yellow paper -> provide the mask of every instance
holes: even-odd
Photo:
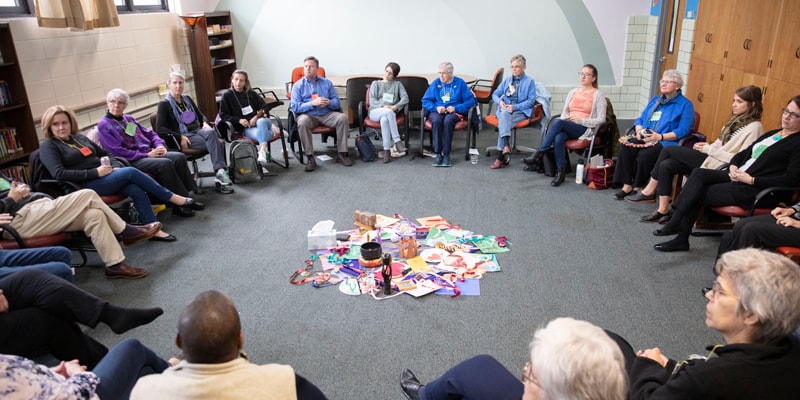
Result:
[[[428,272],[432,271],[430,267],[421,256],[417,256],[410,259],[406,260],[407,265],[411,268],[413,272],[417,273],[424,272]]]

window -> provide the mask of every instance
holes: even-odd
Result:
[[[33,15],[33,0],[0,0],[0,14],[5,15]]]
[[[114,0],[114,4],[115,4],[119,13],[140,12],[165,11],[168,9],[167,4],[167,0]],[[5,0],[0,0],[1,1],[7,1]]]

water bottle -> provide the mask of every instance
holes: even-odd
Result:
[[[101,165],[104,166],[110,166],[110,160],[108,156],[105,156],[101,158]]]
[[[583,184],[584,166],[583,164],[577,164],[576,169],[576,175],[575,180],[576,184]]]

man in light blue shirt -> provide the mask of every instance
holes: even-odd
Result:
[[[293,84],[290,109],[297,114],[297,123],[300,140],[308,158],[305,171],[309,172],[314,170],[316,166],[313,149],[312,130],[321,125],[335,127],[337,140],[338,162],[346,166],[351,166],[353,161],[349,160],[347,142],[349,130],[349,123],[347,115],[341,112],[340,100],[331,82],[324,78],[318,76],[319,61],[314,56],[309,56],[304,61],[304,70],[305,76]]]

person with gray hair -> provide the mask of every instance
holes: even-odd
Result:
[[[107,97],[108,110],[106,114],[97,124],[98,138],[103,148],[114,156],[127,160],[131,166],[153,175],[160,184],[174,193],[185,197],[189,197],[189,191],[197,192],[197,187],[189,170],[186,158],[182,152],[168,151],[164,141],[156,132],[143,126],[132,115],[123,113],[130,101],[128,93],[122,89],[116,88],[108,92]],[[172,207],[173,214],[183,217],[190,217],[195,215],[195,210],[204,210],[204,204],[194,200],[191,205],[176,206]]]
[[[182,72],[172,71],[169,75],[167,85],[169,90],[165,99],[159,102],[157,113],[157,126],[153,128],[162,136],[172,136],[179,144],[182,149],[196,149],[208,151],[215,172],[215,184],[218,191],[225,194],[233,193],[232,181],[229,176],[225,153],[225,146],[214,129],[209,124],[207,118],[188,95],[183,94],[185,86],[185,77]]]
[[[602,329],[588,322],[567,318],[557,318],[536,331],[530,345],[529,359],[523,368],[521,379],[507,369],[491,356],[480,355],[462,362],[446,372],[438,379],[422,385],[411,371],[406,369],[401,374],[401,388],[406,397],[411,400],[459,399],[528,400],[540,399],[557,400],[622,400],[626,398],[628,387],[623,354],[614,339]]]
[[[455,126],[457,122],[468,118],[467,114],[476,103],[474,96],[464,80],[453,75],[454,66],[449,62],[442,62],[439,66],[438,72],[439,76],[429,86],[422,98],[422,105],[426,112],[426,117],[432,124],[433,148],[435,155],[434,167],[451,167],[450,155]]]
[[[325,400],[325,396],[318,388],[301,376],[296,374],[291,366],[275,364],[257,365],[249,363],[247,357],[242,351],[244,340],[239,314],[231,298],[220,292],[211,290],[199,294],[185,307],[179,318],[176,344],[183,352],[184,360],[160,374],[147,376],[140,379],[134,387],[130,398],[151,400],[164,399],[174,400],[187,399],[274,399]]]
[[[621,200],[646,186],[649,180],[649,175],[654,166],[661,151],[665,147],[678,145],[679,141],[690,133],[694,123],[695,116],[692,102],[682,95],[681,88],[683,84],[682,74],[675,70],[667,70],[663,74],[660,84],[660,90],[661,94],[651,99],[640,116],[634,122],[634,134],[620,138],[619,155],[613,177],[614,186],[622,186],[621,191],[615,194],[615,199]]]
[[[526,59],[521,53],[511,57],[510,66],[512,74],[504,79],[492,94],[492,99],[497,105],[496,115],[498,122],[498,141],[497,146],[498,156],[489,168],[497,169],[509,164],[510,151],[511,151],[509,142],[512,128],[521,121],[531,118],[536,100],[536,84],[533,78],[525,74],[526,64]]]
[[[725,344],[707,347],[708,357],[697,356],[679,363],[664,356],[658,348],[648,349],[637,353],[630,372],[631,382],[631,399],[797,399],[799,386],[796,379],[800,374],[800,340],[792,334],[800,323],[800,269],[797,264],[778,254],[758,249],[742,249],[723,254],[716,263],[717,279],[702,292],[708,301],[705,308],[705,325],[723,335]],[[632,357],[632,349],[622,349],[628,359]]]

